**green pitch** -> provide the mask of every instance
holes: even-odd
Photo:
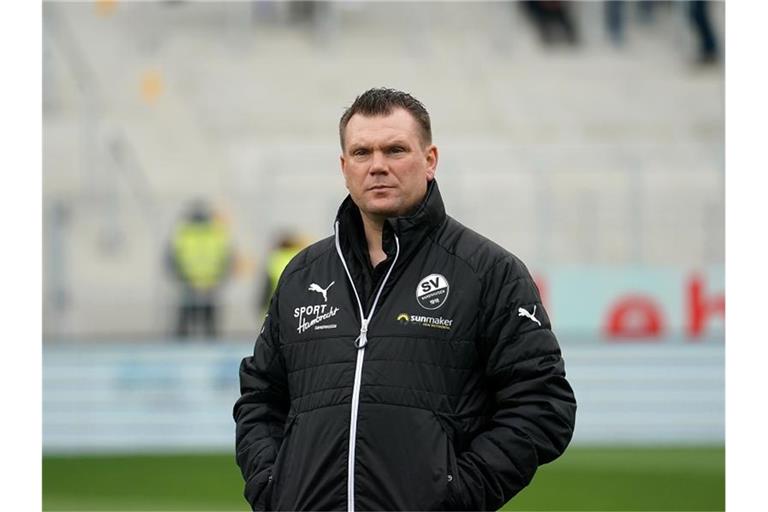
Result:
[[[725,450],[721,448],[595,448],[572,447],[560,459],[540,469],[531,485],[505,506],[503,510],[697,510],[702,511],[725,510]],[[242,483],[232,455],[159,456],[132,456],[44,457],[43,462],[43,510],[250,510],[241,496]]]

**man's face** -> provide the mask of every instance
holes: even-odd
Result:
[[[341,169],[351,197],[362,213],[375,220],[408,214],[422,201],[425,195],[428,181],[434,179],[438,157],[435,145],[425,145],[421,139],[418,123],[405,109],[397,108],[390,115],[369,117],[356,114],[349,120],[345,132],[345,148],[341,158]]]

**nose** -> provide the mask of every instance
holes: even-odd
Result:
[[[372,154],[371,162],[369,170],[369,174],[379,174],[388,173],[388,165],[385,156],[382,151],[374,151]]]

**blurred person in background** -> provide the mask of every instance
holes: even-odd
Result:
[[[605,21],[609,36],[613,44],[620,47],[624,42],[624,37],[625,21],[624,17],[625,13],[625,0],[609,0],[604,3]]]
[[[232,269],[233,253],[229,232],[222,220],[216,217],[209,206],[203,200],[196,200],[189,207],[184,217],[177,225],[171,239],[167,260],[172,274],[179,286],[179,299],[177,311],[176,336],[183,339],[193,334],[196,326],[200,327],[206,337],[215,338],[218,334],[217,324],[218,308],[218,292]]]
[[[630,4],[635,7],[638,15],[638,20],[645,24],[649,24],[655,20],[654,12],[660,2],[659,0],[645,0],[641,1],[619,0],[609,0],[604,3],[604,10],[605,22],[608,33],[612,43],[617,46],[622,46],[625,41],[626,22],[627,10],[626,5]]]
[[[697,44],[697,51],[695,60],[696,64],[709,65],[718,63],[720,59],[719,44],[709,13],[710,2],[703,0],[695,0],[672,5],[685,9],[686,15]],[[624,0],[609,0],[604,3],[605,23],[612,43],[621,47],[625,42],[627,3],[635,6],[639,15],[639,19],[647,23],[654,19],[654,11],[660,2],[651,0],[639,2],[632,2]]]
[[[696,62],[702,65],[716,64],[719,59],[719,51],[718,44],[709,14],[709,1],[697,0],[689,2],[689,18],[691,22],[698,41],[698,52]]]
[[[430,117],[423,105],[409,94],[391,89],[372,89],[360,95],[340,118],[341,168],[349,194],[338,210],[333,235],[302,250],[284,269],[251,357],[243,358],[240,369],[241,396],[233,408],[236,425],[236,459],[246,483],[244,495],[254,510],[497,510],[530,483],[538,467],[562,455],[573,434],[576,406],[573,390],[566,379],[563,359],[538,290],[525,266],[517,257],[446,215],[435,177],[439,151],[432,142]]]
[[[553,0],[527,0],[520,3],[526,14],[534,25],[542,42],[546,45],[564,44],[575,45],[579,42],[577,27],[573,19],[569,2]]]
[[[262,319],[269,305],[269,302],[277,286],[280,277],[283,271],[288,264],[306,245],[299,237],[290,231],[286,231],[280,235],[277,243],[274,248],[269,254],[267,258],[263,285],[257,301],[257,315]]]

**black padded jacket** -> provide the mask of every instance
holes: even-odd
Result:
[[[560,456],[572,438],[576,407],[573,391],[565,377],[564,363],[537,288],[520,259],[446,215],[436,181],[430,182],[424,202],[412,216],[387,219],[382,244],[388,258],[374,269],[370,268],[359,211],[349,197],[341,204],[335,226],[335,235],[314,244],[297,255],[283,272],[251,357],[243,358],[240,369],[241,396],[234,407],[237,462],[245,480],[245,497],[255,510],[497,510],[528,484],[539,466]]]

